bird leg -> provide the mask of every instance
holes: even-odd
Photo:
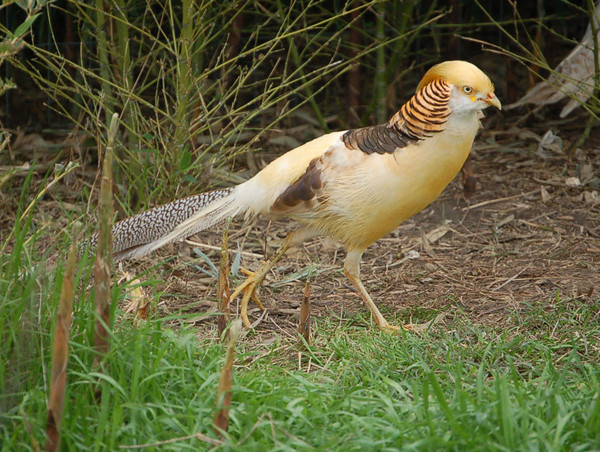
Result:
[[[344,264],[344,271],[347,277],[353,284],[360,296],[371,312],[374,320],[380,329],[395,332],[400,330],[400,327],[394,325],[390,325],[383,316],[373,301],[363,284],[360,278],[360,262],[363,252],[361,251],[348,251]]]
[[[269,258],[257,272],[246,272],[249,276],[244,282],[237,287],[230,297],[230,301],[234,299],[243,292],[240,308],[240,315],[246,327],[251,329],[251,324],[248,317],[248,305],[251,298],[258,306],[261,310],[265,310],[257,295],[257,291],[266,276],[276,263],[280,260],[290,247],[296,246],[309,238],[313,237],[317,234],[309,229],[300,229],[289,234],[282,245],[271,258]]]

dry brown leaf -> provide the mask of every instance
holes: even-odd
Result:
[[[543,158],[549,158],[555,155],[563,153],[563,142],[561,138],[550,129],[544,134],[544,135],[539,142],[536,154],[537,155]]]
[[[540,192],[541,198],[544,203],[549,201],[551,198],[551,197],[547,190],[542,186],[540,186]]]
[[[511,214],[506,217],[498,222],[497,227],[498,228],[500,228],[513,221],[515,217],[515,216]]]
[[[586,203],[595,204],[600,202],[600,196],[598,192],[599,191],[593,190],[595,191],[585,191],[583,194],[583,198]]]
[[[594,170],[592,165],[587,163],[582,163],[579,168],[579,171],[581,178],[582,183],[585,184],[591,181],[596,178],[595,177]]]
[[[429,240],[427,236],[423,231],[421,234],[421,242],[423,249],[427,255],[428,255],[433,258],[437,258],[437,256],[433,249]]]
[[[436,242],[442,238],[444,236],[451,230],[449,226],[445,224],[438,227],[426,234],[426,237],[428,241],[432,244]]]

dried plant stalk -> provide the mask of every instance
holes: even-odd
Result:
[[[229,218],[226,223],[222,242],[220,262],[219,273],[218,302],[218,307],[220,315],[218,319],[218,334],[224,341],[227,336],[223,336],[227,326],[230,321],[230,284],[229,280],[230,266],[229,261],[228,238],[229,227],[231,222],[231,218]]]
[[[310,344],[310,281],[311,280],[307,279],[305,286],[302,300],[300,310],[300,315],[298,327],[298,332],[303,338],[306,344]],[[303,348],[305,343],[301,340],[299,345]]]
[[[347,109],[348,113],[348,121],[352,127],[357,127],[360,121],[358,113],[360,110],[360,95],[362,90],[361,83],[361,67],[358,63],[358,55],[360,54],[361,40],[361,16],[358,10],[352,11],[352,22],[349,39],[349,45],[350,59],[355,59],[354,64],[349,68],[347,77],[348,95]]]
[[[242,330],[242,321],[238,318],[232,323],[229,334],[229,342],[227,348],[225,361],[223,367],[219,381],[217,396],[217,412],[213,422],[214,431],[221,436],[228,429],[229,411],[231,403],[231,392],[233,372],[233,367],[235,355],[235,346]]]
[[[60,438],[60,428],[65,396],[67,380],[67,367],[69,347],[69,337],[72,314],[72,310],[74,279],[77,259],[76,240],[76,234],[74,232],[61,289],[54,340],[48,413],[46,427],[46,439],[45,450],[54,451],[58,449]]]
[[[115,112],[112,117],[109,129],[107,146],[103,166],[103,173],[101,182],[99,208],[100,214],[100,223],[98,244],[94,269],[95,288],[96,316],[94,334],[94,368],[101,367],[104,356],[107,354],[109,347],[110,302],[111,290],[111,278],[110,263],[112,243],[112,233],[111,235],[113,213],[112,198],[112,168],[114,140],[118,124],[118,116]]]

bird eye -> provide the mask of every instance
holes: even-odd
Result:
[[[472,92],[472,88],[468,86],[464,86],[463,89],[463,90],[466,94],[470,94]]]

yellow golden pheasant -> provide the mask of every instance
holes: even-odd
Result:
[[[143,256],[169,243],[183,239],[236,215],[243,213],[247,216],[261,214],[271,218],[288,217],[302,224],[300,228],[289,234],[281,248],[256,272],[234,291],[231,300],[242,293],[241,316],[246,326],[250,327],[247,310],[251,298],[260,304],[255,293],[267,273],[289,248],[315,236],[324,235],[338,239],[348,251],[344,265],[345,273],[371,312],[376,323],[381,329],[398,329],[385,320],[362,283],[360,277],[360,259],[366,248],[435,200],[460,170],[470,151],[480,125],[481,111],[489,106],[501,107],[490,78],[474,65],[464,61],[446,61],[430,68],[417,87],[416,93],[386,124],[326,134],[292,150],[273,161],[249,180],[234,187],[216,190],[184,198],[149,210],[117,223],[113,226],[113,250],[116,261]]]

